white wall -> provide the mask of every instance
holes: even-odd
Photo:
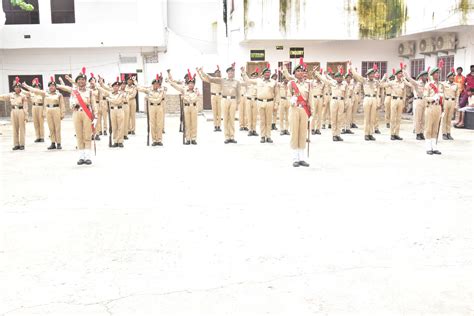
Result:
[[[165,46],[164,30],[167,22],[167,0],[161,0],[75,0],[75,14],[76,24],[51,24],[51,9],[49,0],[39,0],[40,24],[36,25],[5,25],[0,31],[0,49],[31,48],[51,48],[137,46]],[[24,35],[31,35],[31,39],[24,39]]]

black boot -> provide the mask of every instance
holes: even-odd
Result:
[[[390,137],[391,140],[396,140],[395,135],[391,135],[391,139]]]
[[[36,143],[40,142],[40,139],[39,138],[34,141]]]
[[[320,135],[321,135],[321,133],[319,129],[316,129],[315,134]],[[289,133],[288,134],[289,136]]]
[[[448,140],[447,134],[443,134],[442,136],[443,140]]]
[[[373,135],[369,135],[369,139],[372,141],[375,141],[376,140],[374,136],[373,138]]]
[[[315,135],[316,133],[314,129],[312,129],[311,132],[312,135]]]
[[[328,128],[331,129],[331,124],[328,124]]]
[[[197,142],[194,140],[192,140],[191,143],[193,145],[197,145]]]
[[[100,140],[100,138],[98,134],[95,135],[95,140]]]
[[[365,135],[364,137],[365,141],[370,141],[370,139],[369,135]]]
[[[423,133],[420,133],[421,140],[425,140],[425,138]]]
[[[378,134],[382,134],[381,133],[379,129],[375,129],[374,133]]]
[[[337,136],[333,136],[333,141],[338,141],[338,140]]]
[[[450,133],[448,133],[447,136],[449,140],[454,140],[452,137]]]
[[[341,134],[346,134],[346,129],[342,129],[341,132]]]
[[[394,135],[396,140],[403,140],[403,138],[399,137],[401,136],[395,135]]]
[[[422,134],[416,134],[416,140],[422,140],[421,135]]]
[[[48,147],[46,148],[49,150],[56,149],[56,147],[55,143],[50,143],[52,144]]]
[[[261,139],[260,143],[265,143],[265,137],[261,137]]]
[[[346,129],[346,134],[354,134],[350,129]]]
[[[107,134],[108,136],[107,131],[104,131],[103,135],[107,136]]]
[[[266,142],[269,143],[273,143],[273,140],[270,138],[266,138]]]
[[[386,123],[386,127],[389,128],[390,128],[390,123]]]
[[[19,150],[20,148],[20,146],[18,145],[16,146],[15,146],[11,149],[14,150]]]
[[[59,143],[57,143],[57,145],[56,149],[61,150],[62,148],[61,144]]]
[[[280,133],[281,136],[286,135],[285,130],[282,130]]]

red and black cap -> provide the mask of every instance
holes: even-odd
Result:
[[[81,79],[87,80],[87,77],[85,73],[86,73],[86,68],[84,67],[82,67],[82,69],[81,73],[80,73],[76,76],[75,81],[76,82],[80,79]]]
[[[152,84],[158,83],[161,84],[163,79],[162,73],[159,74],[161,75],[156,74],[156,78],[152,81]]]
[[[195,76],[192,76],[189,69],[188,68],[187,73],[184,77],[186,84],[193,82],[194,84],[196,81],[196,74],[193,75]]]

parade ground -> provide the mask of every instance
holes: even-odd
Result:
[[[453,142],[440,139],[438,146],[443,155],[426,155],[423,141],[416,141],[411,120],[402,120],[401,141],[392,141],[383,121],[376,142],[364,141],[361,117],[354,135],[341,135],[344,142],[333,142],[329,129],[322,130],[322,135],[311,136],[309,167],[293,168],[288,136],[280,136],[279,131],[273,132],[273,144],[260,144],[260,137],[249,137],[236,126],[236,144],[224,144],[223,132],[214,132],[212,123],[203,116],[198,117],[198,145],[183,146],[178,116],[166,116],[164,147],[146,147],[146,118],[141,113],[137,119],[137,133],[125,142],[125,148],[108,148],[108,138],[102,136],[90,166],[78,166],[72,120],[67,117],[62,124],[63,150],[47,150],[50,141],[35,144],[33,123],[27,123],[26,150],[12,151],[12,128],[7,120],[0,127],[1,197],[0,226],[0,315],[207,315],[464,315],[474,315],[473,232],[473,184],[474,130],[452,129]]]

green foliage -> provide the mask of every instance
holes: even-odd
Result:
[[[22,10],[27,11],[29,12],[34,10],[34,6],[25,2],[24,0],[10,0],[10,1],[13,6],[19,6]]]

